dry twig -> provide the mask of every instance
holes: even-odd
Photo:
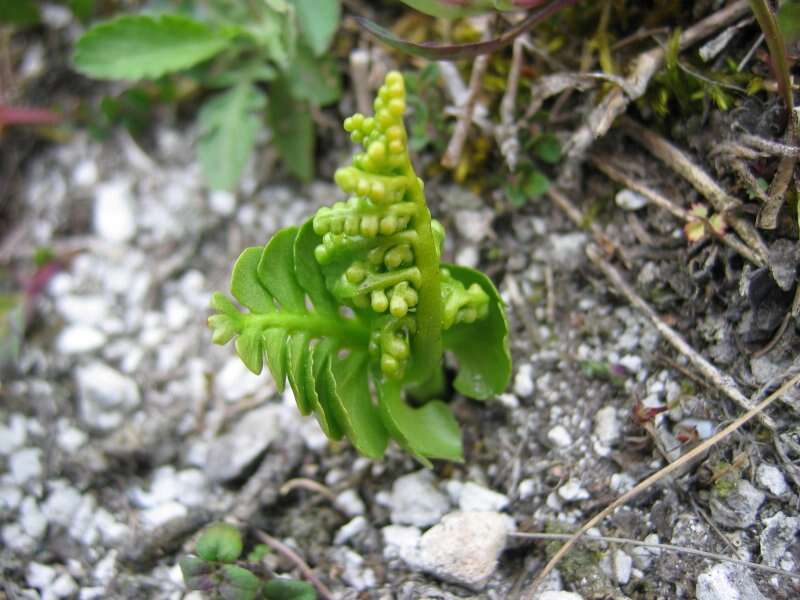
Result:
[[[683,467],[688,463],[704,453],[740,428],[754,417],[759,415],[775,401],[800,382],[800,374],[797,374],[764,400],[736,419],[729,425],[685,454],[681,458],[648,477],[616,500],[584,524],[556,553],[538,575],[532,583],[522,594],[523,600],[532,600],[537,589],[542,581],[557,565],[575,544],[581,536],[585,535],[588,530],[596,526],[606,517],[612,513],[618,508],[637,496],[668,475]]]
[[[314,586],[321,597],[325,600],[334,600],[335,596],[320,580],[309,566],[296,552],[279,540],[269,535],[264,531],[256,529],[255,534],[256,537],[271,548],[285,557],[292,562],[309,582]]]
[[[651,543],[625,538],[588,535],[579,539],[577,543],[585,543],[602,542],[612,544],[620,544],[657,549],[668,552],[698,556],[709,559],[733,563],[745,567],[790,578],[800,579],[800,574],[760,564],[733,558],[720,554],[703,551],[698,549],[667,544]],[[569,534],[514,532],[513,532],[509,536],[523,539],[569,541],[573,536]]]
[[[592,112],[581,127],[575,131],[565,146],[567,163],[562,170],[562,183],[574,180],[579,166],[592,143],[597,139],[605,135],[617,118],[624,113],[630,103],[644,95],[651,79],[664,64],[665,52],[660,46],[641,54],[635,61],[631,73],[626,79],[626,86],[613,89]],[[679,41],[680,49],[685,49],[706,38],[747,13],[749,9],[747,0],[738,0],[702,20],[682,33]]]
[[[624,118],[621,123],[625,132],[673,170],[682,176],[699,192],[703,195],[718,212],[730,213],[741,203],[729,194],[712,178],[683,152],[660,135],[642,126],[630,119]],[[756,228],[748,220],[726,213],[725,219],[744,241],[762,261],[762,265],[767,263],[768,251]]]
[[[472,118],[473,109],[476,103],[481,81],[489,63],[489,55],[482,55],[475,59],[470,79],[469,94],[465,103],[461,108],[461,112],[452,136],[445,153],[441,160],[441,164],[446,168],[453,169],[459,164]]]

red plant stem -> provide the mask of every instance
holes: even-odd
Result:
[[[54,124],[61,121],[62,116],[48,109],[28,107],[24,107],[4,106],[0,105],[0,127],[7,125],[46,124]]]

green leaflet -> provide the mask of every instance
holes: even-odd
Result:
[[[241,313],[224,295],[214,294],[211,305],[218,312],[209,318],[214,343],[224,344],[235,338],[236,349],[244,363],[257,374],[266,362],[280,390],[288,379],[301,414],[314,414],[326,436],[334,440],[346,437],[363,456],[381,458],[391,438],[427,466],[433,458],[462,461],[461,430],[446,404],[434,398],[444,390],[441,367],[443,347],[454,354],[461,369],[453,384],[458,392],[483,401],[503,391],[511,374],[507,324],[500,295],[486,276],[474,270],[439,263],[444,233],[441,224],[431,218],[420,179],[416,176],[408,154],[408,138],[402,118],[407,103],[402,75],[390,72],[375,101],[376,117],[356,114],[345,121],[345,128],[365,150],[354,155],[353,165],[337,170],[335,181],[350,198],[322,208],[301,226],[280,229],[264,247],[246,248],[233,268],[231,293],[248,312]],[[278,137],[288,144],[296,143],[288,130]]]
[[[180,15],[165,14],[158,17],[139,15],[125,15],[94,27],[78,41],[73,61],[77,69],[83,74],[100,79],[112,79],[133,80],[148,78],[154,79],[166,74],[191,67],[216,55],[231,43],[233,36],[229,33],[213,29],[205,24]]]
[[[777,18],[777,22],[787,44],[800,40],[800,0],[787,0],[778,8]]]
[[[295,100],[290,93],[290,83],[285,79],[281,79],[273,86],[268,107],[268,119],[273,132],[273,140],[287,167],[293,175],[304,181],[308,181],[312,178],[314,169],[313,164],[314,140],[313,125],[310,112],[306,102]]]
[[[491,280],[482,273],[473,269],[451,265],[445,265],[455,279],[468,286],[476,282],[490,297],[488,318],[469,324],[459,324],[444,332],[444,346],[456,356],[459,364],[458,374],[454,382],[454,387],[461,393],[469,397],[481,400],[485,400],[503,392],[508,382],[511,372],[511,360],[508,344],[508,325],[502,301]]]
[[[300,30],[303,37],[316,56],[321,56],[326,52],[337,30],[340,21],[341,11],[339,0],[293,0],[297,13]]]
[[[317,596],[314,588],[311,584],[302,581],[285,579],[273,579],[264,586],[265,595],[267,600],[316,600]]]
[[[258,114],[265,106],[265,96],[250,83],[240,83],[226,91],[211,97],[202,107],[199,114],[200,131],[199,156],[204,172],[209,183],[213,188],[230,190],[234,188],[253,149],[257,133],[261,127],[261,120]]]

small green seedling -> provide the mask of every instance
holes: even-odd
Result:
[[[408,152],[408,139],[403,120],[407,97],[401,73],[389,73],[375,100],[373,118],[357,114],[345,120],[344,127],[364,150],[355,154],[351,165],[337,170],[334,181],[350,198],[322,208],[303,225],[279,230],[265,246],[245,249],[235,264],[231,280],[231,294],[247,311],[242,313],[223,293],[214,294],[211,305],[218,313],[208,318],[215,343],[224,344],[235,338],[236,351],[250,370],[259,374],[266,363],[281,390],[287,377],[301,414],[314,414],[327,437],[336,440],[346,436],[364,456],[381,458],[391,437],[426,465],[430,458],[463,459],[460,429],[446,404],[433,398],[443,393],[442,352],[450,351],[460,366],[452,386],[463,395],[484,401],[505,390],[511,371],[507,324],[503,304],[492,282],[482,272],[439,262],[445,230],[432,218],[423,193],[423,182],[416,176]]]
[[[246,561],[239,561],[243,547],[241,535],[237,528],[227,523],[214,523],[205,529],[196,543],[196,555],[189,555],[182,558],[179,563],[187,589],[203,591],[212,599],[227,600],[316,600],[316,594],[313,586],[305,582],[279,578],[270,578],[259,563],[265,554],[264,547],[258,546],[248,556]]]

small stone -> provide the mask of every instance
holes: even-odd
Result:
[[[611,446],[619,440],[621,435],[621,425],[617,415],[617,411],[615,407],[607,406],[597,411],[595,418],[595,427],[594,432],[600,442],[607,446]]]
[[[534,597],[534,600],[584,600],[583,596],[574,592],[562,591],[544,591]]]
[[[485,512],[456,512],[446,515],[439,524],[433,527],[422,536],[419,542],[419,569],[440,579],[458,584],[477,591],[482,589],[496,568],[498,559],[505,546],[508,529],[507,517],[499,513]]]
[[[629,373],[636,374],[642,369],[643,361],[641,357],[635,355],[627,354],[619,359],[618,364],[625,368]]]
[[[794,562],[786,549],[793,543],[800,528],[800,517],[787,517],[783,512],[779,512],[764,521],[765,527],[760,536],[761,555],[764,563],[773,567],[789,570],[793,569]],[[787,561],[792,564],[782,565],[781,561]]]
[[[176,519],[184,518],[189,513],[185,505],[172,501],[160,505],[150,509],[145,510],[140,513],[142,522],[145,528],[152,530],[159,528]]]
[[[616,205],[624,210],[631,211],[635,211],[640,209],[647,205],[648,201],[645,197],[638,193],[626,188],[617,192],[615,199]]]
[[[493,212],[484,210],[458,210],[455,215],[454,222],[459,233],[466,240],[476,243],[492,235],[492,224]]]
[[[229,481],[238,477],[259,455],[263,454],[273,442],[284,437],[287,433],[281,419],[283,408],[279,405],[269,405],[249,412],[234,425],[230,431],[212,442],[208,452],[208,456],[205,466],[207,476],[214,482]]]
[[[781,496],[789,491],[786,481],[780,469],[775,466],[763,463],[758,466],[756,473],[756,481],[762,488],[766,489],[772,494],[776,496]]]
[[[729,563],[720,563],[710,568],[698,577],[696,589],[696,600],[768,600],[760,592],[751,576],[746,569]]]
[[[553,234],[547,236],[546,243],[534,252],[534,257],[542,262],[551,264],[561,272],[570,272],[579,268],[586,260],[584,249],[588,239],[585,233],[575,232],[577,233]]]
[[[43,508],[50,521],[63,527],[67,527],[72,523],[74,515],[78,512],[82,499],[81,494],[74,488],[60,482],[48,496],[44,503]]]
[[[106,336],[99,330],[89,326],[77,324],[65,327],[59,335],[56,341],[56,349],[60,354],[69,355],[83,354],[95,352],[104,346],[107,340]]]
[[[93,159],[84,159],[77,164],[72,174],[72,181],[75,186],[85,188],[90,188],[97,183],[99,174],[97,164]]]
[[[523,501],[532,497],[539,491],[540,487],[538,480],[529,478],[523,480],[519,482],[518,491],[519,498]]]
[[[514,394],[519,397],[529,397],[534,393],[533,368],[531,364],[525,363],[520,366],[515,376],[514,383]]]
[[[38,505],[35,499],[31,497],[26,497],[22,502],[20,508],[19,522],[26,534],[35,540],[41,539],[44,535],[47,528],[47,520]]]
[[[589,499],[590,495],[589,492],[582,487],[578,481],[574,479],[570,479],[558,489],[558,495],[565,501],[569,502]]]
[[[79,589],[77,584],[73,578],[68,574],[64,573],[64,574],[59,575],[49,588],[48,591],[57,598],[63,598],[72,597]]]
[[[334,501],[334,506],[350,517],[366,514],[366,508],[364,503],[355,490],[349,489],[339,494]]]
[[[173,500],[177,500],[188,506],[199,506],[205,503],[207,499],[207,481],[203,472],[198,469],[188,469],[178,472],[171,466],[164,466],[156,470],[148,492],[138,487],[131,492],[131,496],[136,505],[142,508],[152,508]]]
[[[447,485],[447,489],[453,502],[457,504],[462,511],[467,512],[498,512],[507,508],[510,502],[507,496],[486,488],[473,482],[468,482],[464,484],[456,481],[449,481]]]
[[[131,379],[105,364],[98,362],[94,362],[79,368],[76,373],[76,381],[79,393],[79,404],[81,416],[87,425],[97,429],[107,431],[115,428],[122,424],[125,415],[137,407],[140,402],[140,394],[137,384]]]
[[[26,420],[24,416],[20,414],[14,414],[10,417],[8,425],[0,424],[0,455],[7,455],[23,446],[27,438],[27,429]]]
[[[129,242],[136,234],[136,223],[133,197],[130,190],[130,183],[121,179],[98,186],[95,199],[93,213],[93,223],[96,233],[102,238],[110,242],[118,243]]]
[[[630,580],[632,571],[633,561],[630,555],[621,550],[617,549],[606,553],[600,563],[601,568],[608,576],[612,578],[621,585],[626,585]]]
[[[23,493],[18,487],[5,483],[0,483],[0,518],[4,517],[19,506],[22,500]]]
[[[342,579],[358,592],[373,589],[377,586],[377,578],[374,571],[370,568],[364,567],[364,558],[352,550],[346,547],[337,549],[337,562],[344,563],[341,575]]]
[[[455,258],[455,264],[471,268],[477,268],[480,260],[480,253],[478,248],[473,245],[467,245],[460,249]]]
[[[548,430],[547,437],[548,441],[556,448],[565,448],[571,445],[573,441],[572,437],[565,427],[561,425],[557,425]]]
[[[449,510],[450,506],[446,496],[436,488],[433,474],[427,470],[421,470],[399,478],[394,482],[389,500],[391,511],[391,521],[396,524],[426,527],[438,522],[443,515]]]
[[[237,203],[235,194],[231,192],[222,190],[214,190],[209,193],[209,207],[212,212],[224,217],[231,216],[236,210]]]
[[[334,537],[334,545],[341,545],[345,543],[368,528],[368,523],[365,517],[361,516],[357,516],[340,528],[336,533]]]
[[[87,434],[81,430],[67,424],[65,427],[59,427],[59,431],[57,435],[57,443],[59,447],[67,453],[72,454],[85,445],[88,440]]]
[[[69,323],[96,327],[101,325],[109,316],[110,310],[108,299],[106,297],[98,295],[66,295],[62,296],[56,296],[56,309],[63,318]]]
[[[399,558],[413,566],[418,560],[418,544],[422,534],[418,528],[414,527],[394,525],[383,527],[381,531],[384,547],[383,554],[385,559],[389,560],[395,558]]]
[[[5,547],[21,555],[33,553],[38,543],[27,534],[19,523],[11,523],[2,527],[2,538]]]
[[[215,377],[214,386],[218,394],[228,402],[236,402],[248,396],[265,399],[275,391],[271,378],[266,380],[263,376],[258,376],[249,371],[238,357],[231,357]]]
[[[712,517],[717,523],[732,529],[739,529],[748,527],[754,524],[757,516],[758,510],[765,499],[765,494],[753,486],[747,481],[742,479],[738,481],[735,488],[722,497],[718,493],[713,496],[710,503]]]
[[[43,473],[42,458],[42,451],[38,448],[23,448],[13,453],[9,459],[9,469],[12,481],[19,485],[24,485],[32,480],[41,478]]]
[[[193,316],[193,311],[182,301],[175,297],[171,297],[166,300],[164,308],[166,325],[168,329],[175,331],[179,331],[185,328]]]
[[[48,588],[54,580],[58,572],[51,566],[36,562],[29,562],[26,574],[26,581],[29,586],[42,590]]]

